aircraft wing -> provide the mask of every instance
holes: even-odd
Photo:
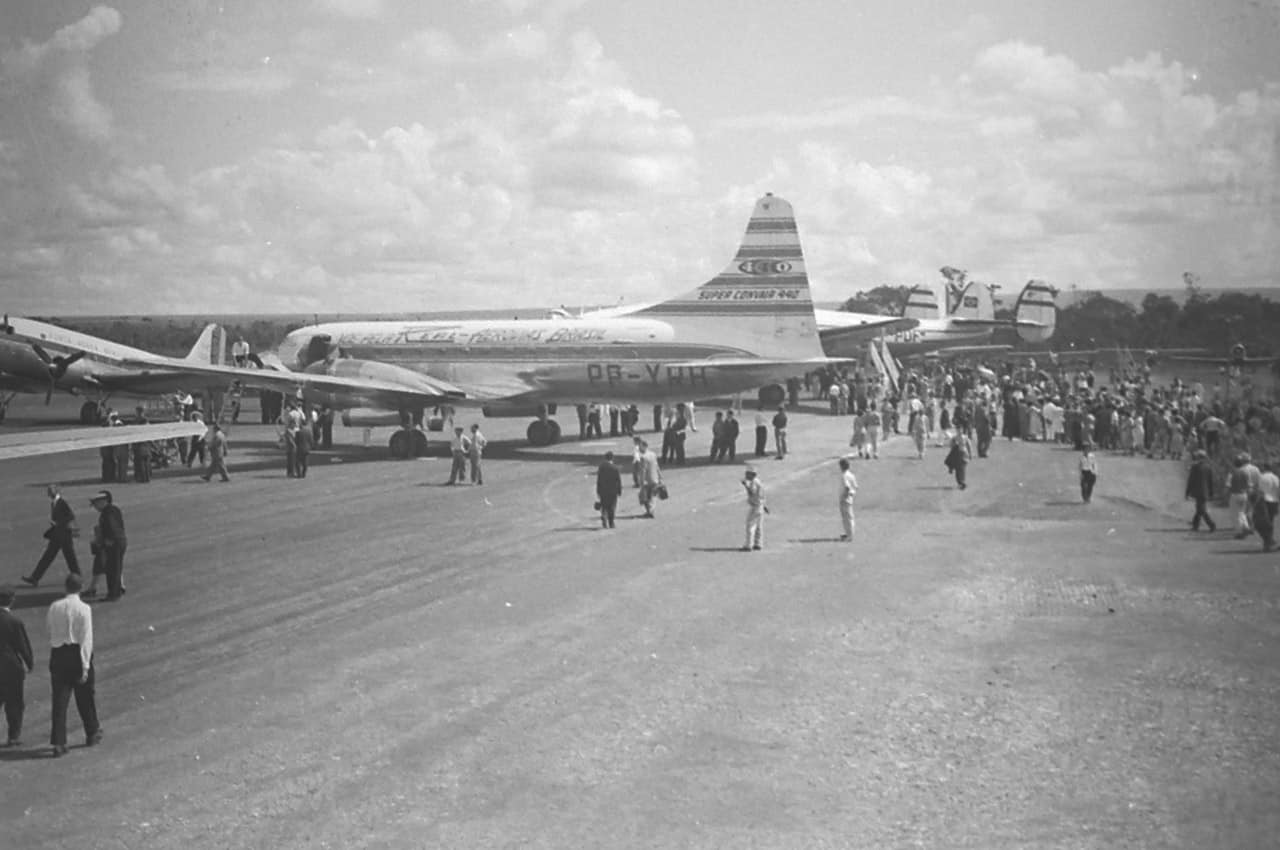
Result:
[[[112,427],[93,426],[45,431],[25,431],[0,435],[0,460],[37,456],[92,448],[204,434],[209,426],[203,422],[183,421],[180,422]]]
[[[928,352],[929,356],[949,357],[958,356],[966,356],[976,354],[994,354],[1007,352],[1012,350],[1012,345],[972,345],[970,346],[952,346],[939,348]]]
[[[352,405],[383,407],[389,409],[426,404],[430,405],[465,399],[468,395],[465,391],[451,384],[420,373],[386,364],[339,360],[335,361],[335,370],[323,373],[285,371],[210,365],[182,365],[165,374],[171,379],[176,375],[188,383],[178,383],[184,387],[200,384],[227,387],[235,380],[245,387],[270,390],[291,394],[300,389],[305,392],[340,395]]]

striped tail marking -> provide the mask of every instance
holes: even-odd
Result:
[[[924,319],[931,320],[945,318],[941,300],[936,289],[931,286],[922,284],[912,287],[902,311],[903,318]]]
[[[757,201],[740,246],[733,260],[719,275],[690,292],[641,310],[638,314],[656,316],[720,316],[751,317],[788,315],[807,316],[812,322],[813,308],[805,264],[791,203],[770,194]]]
[[[1056,290],[1044,281],[1033,279],[1028,282],[1018,297],[1015,308],[1015,320],[1019,337],[1026,342],[1044,342],[1052,337],[1056,328],[1057,309],[1056,304]],[[1029,325],[1021,324],[1025,322],[1034,323]]]

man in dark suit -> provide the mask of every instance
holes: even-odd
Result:
[[[106,575],[107,589],[107,601],[117,601],[125,591],[122,576],[124,555],[127,547],[127,539],[121,510],[114,505],[111,491],[101,490],[90,499],[94,508],[99,511],[99,520],[95,529],[94,544],[97,548],[94,578],[86,595],[92,597],[96,594],[97,565],[101,564],[101,572]]]
[[[298,478],[305,478],[309,468],[309,455],[314,445],[312,429],[304,426],[296,432],[296,474]]]
[[[25,706],[24,687],[26,673],[34,668],[34,659],[25,626],[9,609],[15,595],[12,588],[0,588],[0,703],[3,707],[7,722],[8,732],[5,746],[11,747],[19,745]]]
[[[605,528],[614,528],[617,502],[622,492],[622,484],[620,472],[614,464],[614,456],[611,451],[605,453],[604,460],[598,468],[596,479],[597,498],[599,502],[602,525]]]
[[[44,552],[31,575],[22,577],[23,582],[33,587],[37,586],[59,551],[62,553],[70,572],[79,574],[80,570],[75,552],[73,539],[77,531],[75,524],[75,515],[69,504],[62,498],[59,486],[51,483],[47,488],[47,493],[51,501],[51,524],[44,534],[47,544]]]

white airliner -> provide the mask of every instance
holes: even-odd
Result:
[[[990,344],[995,331],[1001,328],[1014,328],[1022,340],[1039,343],[1052,337],[1056,324],[1056,309],[1054,289],[1042,281],[1030,280],[1019,295],[1012,320],[996,319],[990,288],[978,282],[970,282],[960,294],[953,312],[946,311],[946,296],[938,287],[919,285],[911,289],[901,317],[916,320],[916,327],[886,332],[883,336],[894,355],[901,357],[929,354],[944,356],[1009,350],[1010,346]],[[848,346],[835,343],[837,332],[860,325],[860,314],[818,309],[815,313],[829,356],[856,356],[857,352]]]
[[[787,201],[769,194],[757,201],[736,257],[720,275],[683,295],[621,315],[589,315],[526,320],[406,321],[364,321],[318,324],[291,332],[277,350],[281,359],[295,373],[260,373],[246,377],[246,385],[278,388],[300,383],[311,401],[346,411],[343,419],[349,426],[420,422],[425,410],[441,405],[481,407],[488,416],[537,416],[527,430],[531,443],[544,444],[558,440],[559,424],[547,417],[557,404],[598,402],[647,404],[721,397],[764,387],[759,400],[770,405],[782,402],[784,381],[827,362],[818,336],[804,260],[792,207]],[[424,440],[419,430],[406,427],[391,438],[396,455],[419,447],[406,442]]]
[[[6,316],[0,327],[0,421],[9,402],[18,393],[44,393],[48,402],[55,390],[93,397],[83,405],[79,416],[83,425],[97,422],[101,406],[114,394],[149,398],[183,389],[198,392],[203,389],[227,389],[229,377],[204,371],[193,371],[193,367],[217,366],[224,362],[225,347],[223,329],[214,323],[206,326],[186,358],[165,357],[32,319]]]

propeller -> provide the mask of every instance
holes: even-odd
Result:
[[[69,355],[52,356],[39,344],[31,343],[31,347],[40,358],[48,367],[49,382],[46,397],[46,406],[51,402],[52,395],[56,387],[56,382],[64,376],[71,365],[85,356],[85,351],[76,351]]]

